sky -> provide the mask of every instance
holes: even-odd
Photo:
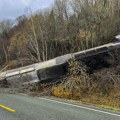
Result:
[[[38,10],[46,8],[52,5],[52,4],[54,0],[0,0],[0,20],[10,19],[14,19],[21,15],[25,14],[25,10],[26,8],[30,8],[32,11],[33,12],[37,11]]]

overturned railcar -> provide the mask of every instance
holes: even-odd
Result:
[[[36,69],[38,77],[40,81],[49,80],[53,80],[57,78],[61,77],[67,74],[67,61],[73,58],[74,57],[70,54],[66,55],[64,55],[48,61],[37,64],[36,65]]]
[[[83,62],[87,67],[88,68],[88,72],[91,73],[98,69],[104,68],[113,65],[115,61],[114,60],[114,55],[117,50],[120,49],[120,43],[110,43],[112,44],[108,44],[101,46],[97,47],[86,50],[80,52],[69,54],[62,56],[56,58],[39,64],[39,65],[36,66],[37,71],[37,75],[38,75],[40,81],[48,80],[52,79],[52,80],[63,76],[67,74],[67,69],[68,65],[67,62],[71,59],[75,59],[77,61]]]
[[[93,71],[92,72],[97,69],[99,69],[103,67],[108,67],[113,64],[114,64],[114,55],[116,51],[120,49],[120,43],[111,43],[109,44],[108,44],[93,48],[79,52],[70,54],[64,55],[48,61],[38,63],[28,66],[3,72],[0,73],[0,79],[7,79],[14,76],[20,76],[20,77],[25,74],[30,74],[34,72],[36,74],[33,76],[37,76],[34,78],[37,79],[36,82],[42,81],[51,80],[62,77],[67,74],[67,70],[68,66],[67,62],[71,59],[75,59],[76,61],[80,61],[82,62],[88,67],[89,71]]]

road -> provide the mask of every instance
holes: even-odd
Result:
[[[118,112],[113,112],[95,108],[83,105],[79,105],[62,102],[45,98],[39,98],[35,97],[35,98],[23,95],[7,94],[1,94],[0,92],[0,120],[120,120],[120,113]]]

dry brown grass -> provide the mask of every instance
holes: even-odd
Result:
[[[111,108],[115,108],[119,109],[120,107],[120,70],[120,66],[109,68],[107,68],[103,70],[98,71],[91,75],[88,75],[86,71],[86,67],[82,66],[81,65],[81,64],[75,61],[70,61],[69,70],[68,69],[70,76],[65,80],[61,82],[63,83],[53,86],[51,90],[52,95],[56,96],[57,97],[70,99],[74,99],[82,101],[84,103],[89,103],[102,106],[102,107]]]
[[[87,104],[91,104],[97,106],[98,106],[109,109],[114,110],[119,110],[120,112],[120,95],[118,94],[112,93],[114,94],[112,94],[108,96],[101,96],[103,97],[95,95],[90,95],[86,97],[80,99],[81,102]]]
[[[68,63],[69,69],[68,67],[68,71],[69,77],[67,78],[63,81],[62,82],[62,83],[56,86],[53,86],[51,92],[52,90],[52,94],[58,97],[62,97],[74,99],[78,99],[85,95],[89,91],[88,89],[90,85],[90,81],[91,82],[87,73],[86,67],[83,67],[83,64],[74,60],[70,60]]]

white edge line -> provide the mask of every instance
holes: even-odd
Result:
[[[97,112],[106,114],[114,116],[120,117],[120,115],[118,114],[108,112],[95,109],[91,108],[78,105],[76,105],[64,102],[54,100],[45,98],[39,98],[41,99],[54,102],[59,103],[66,105],[72,106],[75,107],[84,109]]]

